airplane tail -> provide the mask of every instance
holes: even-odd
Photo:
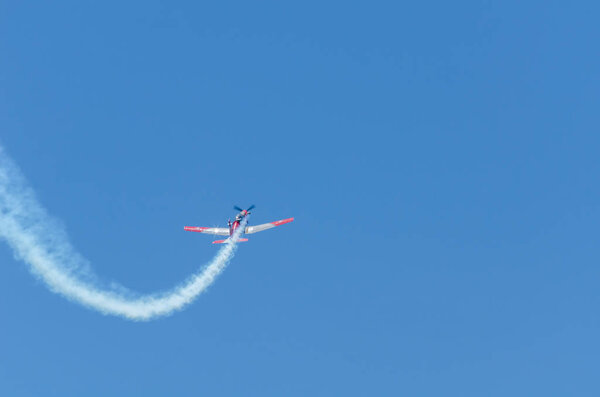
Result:
[[[213,241],[213,244],[220,244],[225,243],[230,239],[225,239],[223,240],[219,240]],[[246,238],[240,238],[239,240],[238,238],[238,242],[245,242],[249,240]]]

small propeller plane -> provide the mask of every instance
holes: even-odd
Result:
[[[226,243],[240,225],[243,219],[250,214],[255,205],[251,205],[248,209],[244,210],[237,206],[234,206],[234,209],[240,212],[236,216],[234,221],[228,220],[228,228],[202,227],[185,226],[183,230],[209,234],[229,236],[227,239],[213,241],[213,244],[217,244]],[[247,226],[243,232],[243,234],[251,234],[265,230],[288,223],[292,222],[295,218],[289,218],[287,219],[281,220],[254,226]],[[239,238],[238,242],[248,241],[248,238]]]

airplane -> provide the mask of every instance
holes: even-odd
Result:
[[[209,234],[229,236],[227,239],[213,241],[213,244],[220,244],[225,243],[229,240],[241,223],[244,218],[249,215],[251,210],[256,207],[252,204],[248,209],[244,210],[237,206],[232,207],[239,212],[236,216],[233,224],[229,218],[228,223],[228,228],[204,227],[185,226],[183,230]],[[265,230],[288,223],[292,222],[295,218],[290,218],[277,221],[254,226],[246,226],[246,227],[242,234],[251,234]],[[248,241],[248,238],[239,238],[238,242]]]

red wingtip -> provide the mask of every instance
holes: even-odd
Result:
[[[184,229],[185,231],[200,232],[209,228],[205,227],[198,227],[184,226]]]
[[[290,218],[273,222],[271,223],[275,226],[277,226],[292,222],[293,220],[294,222],[294,217]]]

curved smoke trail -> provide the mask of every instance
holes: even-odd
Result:
[[[71,245],[64,229],[52,219],[38,202],[33,191],[29,186],[18,168],[0,145],[0,238],[4,239],[12,248],[16,257],[28,264],[31,272],[43,280],[52,291],[76,302],[104,313],[119,316],[133,320],[148,320],[169,314],[186,306],[215,281],[216,277],[223,271],[236,251],[236,243],[245,225],[245,221],[228,242],[218,252],[211,262],[181,284],[168,291],[156,294],[140,295],[118,286],[102,287],[92,274],[86,261]]]

